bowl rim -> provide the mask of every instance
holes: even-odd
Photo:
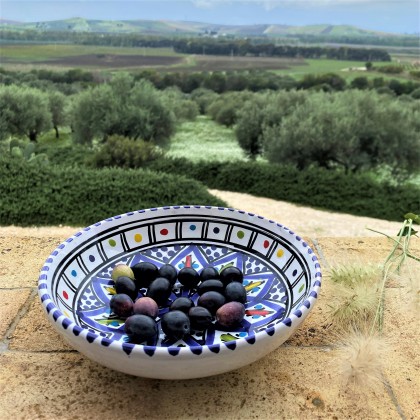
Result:
[[[202,205],[173,205],[132,211],[104,219],[88,226],[77,232],[58,245],[50,254],[41,269],[38,279],[38,295],[48,318],[64,336],[72,335],[75,340],[79,339],[86,340],[90,343],[121,351],[129,355],[134,351],[136,353],[140,350],[149,356],[160,355],[182,356],[201,355],[204,349],[216,354],[220,352],[223,347],[233,350],[246,344],[253,344],[259,340],[269,338],[283,331],[294,331],[293,325],[300,324],[308,314],[317,300],[322,281],[321,267],[318,258],[308,244],[294,232],[285,226],[272,220],[256,214],[233,208]],[[268,222],[287,232],[305,248],[311,256],[313,273],[310,280],[310,286],[305,298],[299,305],[288,317],[268,328],[264,329],[246,337],[240,337],[231,341],[202,345],[181,347],[173,346],[152,346],[119,341],[107,338],[80,326],[62,313],[48,293],[48,275],[56,257],[61,256],[67,246],[74,240],[104,224],[137,214],[142,214],[154,211],[193,209],[191,208],[235,212]]]

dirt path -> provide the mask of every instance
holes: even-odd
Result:
[[[297,205],[282,201],[253,196],[246,194],[213,190],[209,190],[212,194],[224,200],[231,207],[251,212],[280,223],[300,234],[300,235],[312,237],[345,237],[368,236],[377,236],[379,235],[366,229],[368,227],[390,235],[396,235],[400,229],[401,223],[388,221],[367,217],[363,217],[325,211]]]
[[[319,210],[280,201],[238,193],[213,190],[209,190],[212,194],[224,200],[231,207],[254,213],[282,224],[303,236],[314,238],[319,237],[346,237],[369,236],[377,236],[379,235],[366,229],[368,227],[390,235],[396,235],[401,225],[399,222],[392,222],[366,217],[362,217]],[[33,227],[25,228],[13,226],[0,227],[0,235],[29,236],[45,237],[59,235],[65,238],[77,232],[81,228],[64,226],[44,227]]]

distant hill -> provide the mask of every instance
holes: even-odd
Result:
[[[260,36],[269,36],[273,37],[280,36],[320,35],[343,36],[398,36],[398,34],[386,33],[362,29],[354,26],[346,25],[322,25],[294,26],[275,24],[241,25],[222,25],[197,22],[158,20],[126,20],[122,21],[106,20],[93,20],[75,17],[70,19],[51,21],[43,21],[26,23],[0,19],[0,29],[24,30],[29,29],[44,31],[82,32],[105,33],[137,33],[153,35],[165,35],[188,34],[194,35],[205,34],[213,35]]]

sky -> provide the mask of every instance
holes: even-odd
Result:
[[[81,0],[75,1],[59,0],[51,1],[29,0],[0,0],[0,18],[26,22],[47,21],[78,17],[103,20],[131,20],[135,19],[158,20],[181,20],[225,24],[282,24],[296,26],[316,24],[349,24],[365,29],[409,34],[420,33],[420,0],[257,0],[193,0],[187,1],[169,0],[165,1],[137,0],[125,1]]]

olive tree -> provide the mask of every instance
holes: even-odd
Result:
[[[95,137],[105,141],[110,135],[120,135],[134,139],[142,139],[146,141],[153,141],[158,144],[162,144],[173,134],[175,125],[174,116],[170,109],[164,104],[159,93],[150,82],[142,80],[135,83],[132,77],[123,73],[114,76],[111,83],[92,88],[77,95],[72,106],[71,116],[74,138],[76,142],[90,145]]]
[[[270,127],[279,125],[285,116],[289,115],[297,106],[305,101],[309,93],[302,91],[281,91],[273,93],[260,93],[256,94],[241,106],[237,113],[236,137],[240,145],[248,156],[255,158],[259,155],[263,154],[263,132]]]
[[[28,136],[30,140],[36,142],[39,134],[51,128],[52,122],[52,116],[49,108],[48,97],[40,90],[23,86],[12,85],[8,86],[0,86],[0,140],[4,140],[10,136]]]
[[[279,124],[264,129],[263,138],[266,157],[272,162],[292,163],[299,168],[304,168],[313,164],[330,169],[336,167],[342,167],[347,172],[355,172],[365,169],[377,168],[384,165],[393,168],[394,172],[417,171],[420,158],[419,112],[415,107],[387,96],[381,96],[373,92],[352,90],[333,94],[317,93],[311,95]]]

